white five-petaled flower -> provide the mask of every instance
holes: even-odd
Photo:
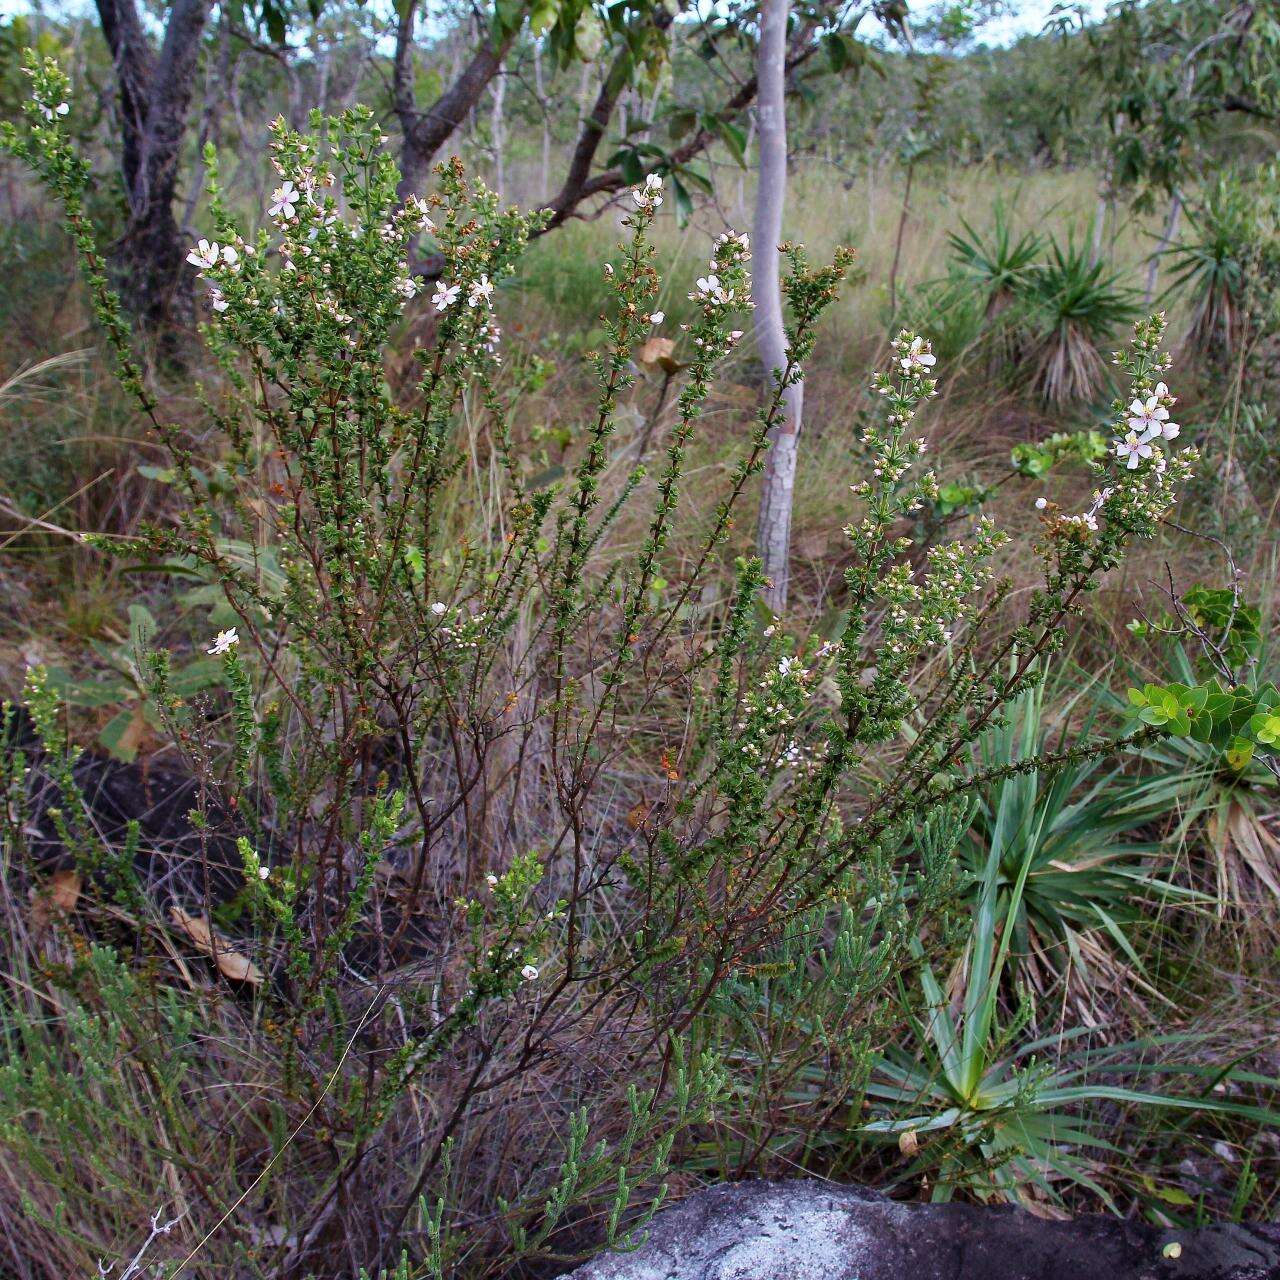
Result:
[[[485,876],[486,885],[491,889],[495,888],[498,883],[498,877],[494,874],[490,873]]]
[[[186,259],[188,263],[201,269],[211,269],[218,261],[221,247],[215,242],[211,242],[202,238],[189,252]]]
[[[257,873],[260,880],[264,881],[268,879],[270,874],[270,868],[265,865],[260,865]]]
[[[1131,431],[1121,440],[1116,441],[1115,447],[1117,457],[1125,459],[1126,467],[1131,470],[1136,469],[1139,465],[1142,459],[1151,457],[1153,453],[1153,447],[1147,440],[1142,438],[1135,431]]]
[[[432,604],[430,608],[433,615],[437,616],[441,616],[447,612],[448,607],[444,602],[438,601]]]
[[[420,289],[419,282],[412,277],[407,276],[396,281],[395,287],[402,296],[407,299],[412,299]]]
[[[207,649],[207,653],[213,656],[221,655],[228,652],[239,643],[239,638],[235,627],[218,633],[212,645]]]
[[[225,245],[221,251],[221,257],[223,262],[226,266],[234,271],[238,271],[239,267],[239,254],[236,248],[231,245]]]
[[[1178,425],[1169,421],[1169,412],[1162,402],[1159,394],[1153,394],[1144,400],[1135,398],[1130,405],[1127,423],[1130,429],[1141,434],[1144,439],[1153,439],[1157,437],[1172,439],[1178,434]]]
[[[460,286],[456,284],[447,284],[440,282],[436,287],[431,300],[437,312],[442,312],[455,302],[460,293]]]
[[[223,294],[218,288],[215,287],[210,289],[210,304],[213,310],[220,313],[226,311],[229,305]]]
[[[69,112],[69,104],[64,101],[53,106],[45,104],[40,104],[39,108],[40,112],[46,120],[51,121],[60,116],[66,116]]]
[[[1042,510],[1046,509],[1048,502],[1047,498],[1041,496],[1036,499],[1034,504],[1037,510]]]
[[[292,219],[296,212],[296,206],[301,198],[301,194],[291,181],[285,181],[281,187],[272,192],[272,202],[268,210],[269,215],[274,218]]]
[[[533,981],[537,979],[539,975],[539,970],[534,966],[530,964],[526,964],[521,970],[521,976],[526,981]]]
[[[665,313],[660,310],[652,313],[650,317],[650,323],[654,326],[661,325],[665,319]]]
[[[470,286],[468,297],[468,306],[473,307],[487,303],[494,289],[494,285],[486,275],[482,275],[479,279]]]
[[[905,349],[899,360],[900,367],[905,371],[930,368],[936,364],[936,358],[932,353],[928,344],[924,338],[916,335]]]

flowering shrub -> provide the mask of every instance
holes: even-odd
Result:
[[[856,1090],[881,1030],[882,994],[948,896],[950,857],[974,786],[1162,734],[1158,724],[983,771],[964,767],[971,745],[1040,674],[1086,594],[1170,509],[1195,455],[1169,451],[1160,319],[1138,325],[1132,351],[1117,358],[1132,388],[1115,413],[1119,442],[1084,513],[1041,509],[1043,582],[1019,617],[991,566],[1006,536],[984,517],[914,561],[904,528],[940,490],[912,424],[937,387],[929,342],[905,331],[872,386],[884,411],[863,438],[872,466],[852,487],[841,627],[825,639],[801,635],[788,617],[759,621],[760,564],[728,556],[734,518],[851,255],[819,268],[789,249],[790,357],[722,484],[703,540],[681,566],[666,563],[694,437],[719,365],[740,339],[751,292],[747,238],[721,235],[695,288],[676,415],[657,474],[619,464],[612,443],[637,346],[662,319],[649,230],[663,197],[657,176],[635,191],[624,246],[603,272],[605,343],[592,357],[598,396],[571,474],[557,487],[531,484],[511,430],[521,366],[501,381],[496,304],[535,222],[445,163],[433,195],[397,200],[398,175],[369,112],[354,109],[304,135],[276,124],[270,154],[280,178],[256,235],[238,226],[220,197],[216,154],[207,153],[212,229],[189,253],[207,291],[206,339],[217,374],[199,393],[211,448],[163,414],[136,361],[80,203],[88,174],[58,124],[67,82],[50,63],[36,64],[29,132],[6,138],[62,199],[121,376],[169,450],[184,503],[171,524],[102,548],[208,578],[236,618],[206,645],[223,669],[217,697],[176,695],[168,655],[140,636],[139,667],[176,747],[198,782],[190,818],[207,855],[219,839],[235,844],[243,909],[235,946],[244,1001],[220,1010],[220,1067],[194,1050],[183,1100],[192,1144],[173,1176],[205,1179],[178,1236],[209,1275],[248,1252],[265,1272],[288,1276],[391,1265],[403,1248],[420,1274],[491,1275],[524,1257],[563,1258],[640,1231],[697,1135],[745,1170],[796,1144]],[[65,841],[89,875],[111,868],[139,919],[148,908],[130,858],[100,847],[63,768]],[[183,999],[150,930],[141,934],[162,1001],[108,1015],[150,1042],[173,1036]],[[436,318],[412,376],[393,389],[385,362],[408,308]],[[40,1157],[40,1131],[3,1138],[63,1198],[83,1205],[95,1188]],[[166,884],[184,921],[215,910],[207,872],[184,866]],[[65,761],[54,697],[38,671],[28,693],[47,754]],[[67,972],[68,996],[91,1005],[108,969],[112,992],[133,981],[95,958]],[[420,297],[408,250],[423,235],[445,266],[431,297]],[[201,1162],[202,1142],[256,1151],[268,1129],[270,1157],[241,1166]],[[266,1110],[225,1108],[229,1070],[250,1073]],[[460,514],[461,494],[480,494],[489,519],[479,528]],[[10,753],[10,791],[20,793],[24,758]],[[133,1194],[168,1196],[160,1178]],[[786,1092],[804,1070],[805,1102]],[[62,1068],[78,1079],[76,1041]]]

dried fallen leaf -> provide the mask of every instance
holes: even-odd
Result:
[[[916,1131],[908,1129],[901,1132],[898,1139],[898,1146],[901,1153],[907,1156],[915,1155],[919,1148],[919,1142]]]
[[[626,820],[632,831],[642,829],[648,817],[649,809],[647,801],[642,797],[628,813]]]
[[[675,344],[673,340],[659,337],[651,337],[638,348],[635,358],[638,363],[645,366],[656,366],[668,373],[674,373],[684,366],[674,357]]]
[[[45,884],[33,892],[31,922],[34,933],[40,934],[47,928],[55,913],[64,914],[72,912],[76,907],[81,890],[81,879],[78,872],[69,869],[56,871]]]
[[[263,982],[263,973],[253,962],[232,948],[228,942],[213,931],[205,918],[191,915],[176,905],[170,908],[170,919],[174,926],[183,932],[202,953],[213,959],[220,972],[227,978],[259,985]]]

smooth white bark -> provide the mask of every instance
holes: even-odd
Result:
[[[767,377],[772,378],[786,365],[787,354],[780,281],[780,244],[787,183],[787,136],[785,112],[785,84],[788,0],[763,0],[758,58],[758,182],[753,233],[753,291],[757,346]],[[776,614],[785,608],[788,593],[790,534],[803,400],[803,384],[796,382],[784,391],[785,411],[766,457],[757,531],[757,548],[769,581],[764,600]]]

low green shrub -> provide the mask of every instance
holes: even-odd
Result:
[[[911,424],[937,390],[929,343],[904,331],[873,381],[866,476],[852,485],[842,620],[830,640],[807,639],[794,619],[762,616],[759,562],[732,556],[733,522],[850,257],[816,268],[789,248],[790,361],[714,491],[702,542],[678,564],[668,554],[697,430],[720,362],[741,338],[750,295],[746,237],[723,234],[691,293],[676,413],[652,476],[615,445],[634,350],[661,324],[649,226],[664,195],[658,179],[633,192],[627,239],[600,277],[608,303],[595,369],[597,403],[561,480],[532,476],[512,431],[520,378],[500,382],[494,296],[514,274],[534,222],[446,163],[432,197],[397,198],[398,175],[366,110],[314,121],[311,135],[275,126],[270,156],[281,177],[262,228],[248,236],[222,206],[215,153],[206,153],[214,231],[190,252],[207,290],[210,373],[195,423],[169,420],[138,364],[82,204],[89,173],[59,124],[68,86],[54,65],[36,62],[28,130],[5,137],[63,201],[103,331],[184,501],[173,520],[127,540],[88,536],[104,552],[202,582],[219,596],[216,687],[179,690],[176,664],[139,613],[128,662],[142,700],[196,783],[188,819],[200,851],[156,878],[139,823],[105,841],[78,782],[77,753],[47,672],[30,672],[26,700],[38,745],[21,746],[10,714],[3,857],[11,914],[25,885],[45,907],[8,937],[2,1013],[8,1049],[0,1108],[0,1197],[32,1208],[30,1275],[62,1275],[133,1257],[144,1240],[162,1274],[496,1276],[634,1239],[682,1170],[760,1168],[797,1153],[866,1078],[896,1016],[893,986],[932,921],[946,927],[971,794],[1166,735],[1158,724],[970,768],[972,748],[1035,684],[1092,590],[1168,512],[1195,459],[1154,437],[1092,462],[1100,484],[1086,511],[1042,514],[1040,587],[1018,599],[991,566],[1006,537],[984,516],[915,555],[903,531],[940,491]],[[1166,404],[1161,320],[1137,325],[1112,422],[1123,438],[1134,398]],[[435,319],[407,377],[392,380],[386,355],[421,284],[408,255],[424,235],[444,271],[416,304]],[[74,865],[74,895],[31,852],[34,777],[58,793],[45,809]],[[215,893],[214,854],[229,841],[238,852],[235,896]]]

